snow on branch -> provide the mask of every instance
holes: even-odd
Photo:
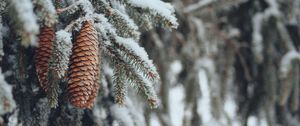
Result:
[[[144,48],[140,47],[137,42],[130,38],[125,38],[117,36],[115,29],[113,27],[107,20],[104,16],[99,14],[97,17],[101,23],[97,24],[96,23],[96,27],[102,34],[103,38],[105,38],[111,42],[111,43],[108,44],[113,44],[118,51],[122,58],[124,58],[123,60],[133,65],[137,70],[141,71],[146,78],[148,78],[153,81],[159,79],[159,76],[157,71],[154,65],[152,60],[150,60],[148,55]],[[110,35],[111,36],[106,36],[106,35]]]
[[[0,115],[4,114],[8,112],[12,112],[13,110],[16,106],[15,102],[13,98],[12,92],[12,88],[5,80],[4,76],[1,71],[1,68],[0,71]]]
[[[123,68],[122,70],[122,67],[120,63],[116,63],[118,64],[115,64],[113,71],[114,75],[113,76],[114,92],[116,104],[117,103],[121,105],[124,105],[125,103],[125,99],[127,92],[127,85],[126,85],[124,80],[126,79],[124,73],[125,73]]]
[[[200,8],[201,8],[210,4],[213,4],[211,3],[218,1],[216,0],[200,0],[198,3],[187,6],[184,10],[184,12],[189,13],[199,9]]]
[[[51,0],[34,0],[34,3],[36,7],[37,5],[37,9],[38,17],[40,18],[45,22],[43,23],[49,27],[53,26],[57,21],[57,17],[55,8]]]
[[[33,6],[31,1],[29,0],[10,0],[11,9],[10,13],[14,19],[13,20],[18,31],[22,38],[22,45],[26,46],[33,45],[31,46],[36,46],[37,44],[36,40],[36,36],[39,32],[39,25],[37,24],[37,20],[36,16],[33,11]]]
[[[252,20],[253,27],[252,40],[252,49],[251,47],[253,54],[254,52],[255,60],[259,63],[261,63],[263,60],[263,54],[262,56],[263,52],[263,38],[261,34],[261,29],[263,21],[263,14],[259,13],[255,14],[255,15]]]
[[[134,9],[133,13],[137,13],[140,12],[136,10],[141,9],[145,10],[144,14],[146,13],[150,14],[151,18],[150,18],[152,22],[159,23],[155,20],[160,20],[163,26],[167,27],[168,28],[177,28],[178,24],[177,22],[177,18],[175,16],[175,11],[172,5],[168,3],[163,2],[159,0],[127,0],[128,5]]]
[[[104,45],[105,47],[105,52],[111,57],[112,61],[114,64],[118,64],[118,67],[115,67],[115,69],[123,69],[125,77],[126,84],[129,84],[138,91],[138,93],[142,95],[147,101],[151,108],[156,108],[158,104],[157,96],[156,95],[153,85],[147,80],[142,77],[142,75],[132,68],[132,65],[130,65],[123,60],[122,60],[120,55],[116,51],[113,46],[109,45]],[[121,75],[116,75],[119,76]],[[125,87],[120,87],[123,88]],[[116,72],[115,74],[117,74]],[[123,99],[122,101],[124,101]]]
[[[138,27],[134,22],[128,15],[125,10],[125,7],[119,3],[116,2],[114,3],[117,9],[110,7],[111,6],[107,3],[102,1],[99,1],[100,6],[100,10],[103,11],[104,14],[108,21],[116,27],[117,27],[116,32],[119,36],[127,38],[134,38],[135,40],[139,40],[140,34]]]
[[[57,13],[61,13],[67,11],[69,13],[73,13],[80,9],[82,9],[82,10],[85,14],[85,19],[86,17],[88,21],[90,19],[94,12],[94,10],[93,6],[89,0],[79,0],[73,3],[69,6],[65,8],[61,8],[57,9]]]
[[[300,53],[294,50],[292,50],[288,52],[282,57],[280,64],[279,75],[281,83],[279,90],[279,104],[283,106],[284,105],[286,104],[290,95],[292,95],[294,97],[293,95],[298,95],[295,91],[297,91],[296,87],[297,88],[299,88],[299,76],[298,78],[299,73],[300,55]],[[293,97],[292,101],[293,104],[298,104],[297,101],[293,101],[296,99],[294,98]],[[293,110],[299,109],[297,108],[294,105]],[[295,93],[291,94],[293,92]]]
[[[53,55],[51,61],[51,67],[56,70],[57,73],[59,78],[63,78],[64,77],[66,72],[68,68],[69,60],[69,58],[71,54],[72,43],[71,38],[72,38],[71,34],[63,30],[61,30],[56,32],[56,39],[53,44]]]
[[[287,52],[283,57],[281,60],[280,65],[280,74],[281,78],[286,78],[288,75],[289,71],[293,69],[294,65],[299,65],[300,61],[300,53],[294,50]]]
[[[121,51],[119,52],[124,59],[126,61],[133,66],[138,70],[142,72],[145,77],[148,78],[153,81],[155,80],[159,80],[159,76],[155,66],[153,65],[153,61],[149,59],[149,57],[145,50],[141,47],[135,42],[131,39],[116,37],[116,42],[118,43],[113,43],[115,47],[116,47]]]
[[[53,52],[50,60],[49,67],[49,72],[48,76],[49,80],[49,87],[47,91],[47,94],[50,107],[57,107],[58,103],[58,95],[60,91],[61,91],[59,87],[59,83],[65,78],[67,70],[68,70],[69,60],[71,54],[72,44],[71,38],[71,34],[63,30],[61,30],[56,32],[56,38],[54,42],[53,43]]]

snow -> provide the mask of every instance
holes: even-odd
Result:
[[[67,32],[63,30],[59,30],[61,31],[57,31],[56,34],[56,39],[60,40],[64,40],[62,41],[65,42],[67,44],[72,44],[71,38],[72,38],[70,33]]]
[[[183,67],[181,62],[179,61],[181,60],[176,60],[172,62],[170,66],[170,69],[168,73],[168,77],[170,81],[171,84],[176,84],[178,74],[182,71],[183,68],[181,67]]]
[[[55,8],[51,0],[34,0],[34,1],[37,5],[38,6],[42,6],[40,7],[41,9],[42,10],[38,11],[38,13],[42,13],[43,14],[39,17],[42,18],[43,18],[43,21],[44,19],[46,25],[48,26],[52,26],[55,22],[56,23],[57,20],[56,19],[57,17]]]
[[[201,41],[205,41],[205,27],[201,19],[194,17],[192,19],[193,23],[194,22],[197,29],[197,36]]]
[[[261,63],[263,59],[262,53],[263,49],[263,44],[262,42],[263,38],[261,34],[261,29],[263,21],[264,15],[262,13],[259,13],[255,14],[255,15],[252,20],[253,27],[252,40],[252,50],[258,63]]]
[[[200,0],[198,3],[190,5],[185,8],[184,12],[188,13],[193,11],[197,10],[197,9],[210,4],[213,2],[218,1],[216,0]]]
[[[293,62],[296,61],[297,61],[298,65],[300,62],[300,53],[294,50],[292,50],[288,52],[282,57],[280,64],[280,76],[284,78],[288,76],[288,72],[292,69],[293,65]]]
[[[15,110],[17,111],[14,111],[12,115],[8,118],[8,125],[6,126],[22,126],[22,122],[21,124],[18,124],[18,118],[19,110]]]
[[[121,107],[115,104],[116,105],[114,105],[110,108],[112,113],[116,118],[116,119],[121,121],[121,125],[123,122],[124,126],[134,126],[134,123],[131,117],[130,112],[126,107]]]
[[[185,94],[184,87],[182,85],[178,85],[178,86],[171,88],[169,94],[169,98],[170,114],[171,122],[172,126],[182,126],[183,122],[182,121],[184,120],[182,120],[184,116],[184,102]]]
[[[29,0],[11,0],[11,4],[14,5],[14,10],[16,11],[17,15],[17,20],[22,23],[22,32],[26,32],[24,33],[31,35],[26,37],[30,37],[30,41],[31,40],[29,43],[23,42],[24,46],[33,45],[31,46],[36,46],[37,44],[36,40],[36,36],[34,35],[38,34],[39,30],[39,26],[37,23],[37,19],[33,11],[33,6],[31,1]]]
[[[268,126],[266,120],[263,118],[258,119],[258,118],[254,116],[250,116],[248,119],[247,124],[249,126]]]
[[[273,16],[277,17],[280,16],[280,13],[278,5],[276,0],[266,0],[266,1],[269,5],[269,7],[264,11],[265,15],[269,17],[269,16]]]
[[[11,85],[8,84],[5,80],[5,78],[1,71],[1,68],[0,70],[0,115],[7,113],[5,112],[9,112],[13,111],[13,110],[16,106],[15,102],[13,98],[12,92],[12,88]]]
[[[128,0],[128,3],[136,7],[140,7],[144,9],[149,9],[151,13],[161,15],[168,20],[173,24],[174,24],[174,28],[176,28],[178,26],[177,19],[173,14],[175,11],[172,5],[168,3],[163,2],[159,0]]]
[[[155,114],[151,114],[150,119],[150,126],[161,126],[161,125],[158,118]]]
[[[116,30],[111,23],[109,23],[107,18],[102,14],[94,14],[94,18],[98,21],[100,21],[100,23],[97,23],[96,26],[97,30],[98,30],[103,34],[100,34],[108,39],[109,37],[106,36],[108,32],[109,33],[115,35],[116,35]]]
[[[127,22],[125,23],[129,26],[131,27],[129,28],[132,28],[136,30],[138,30],[138,27],[134,22],[128,15],[125,11],[125,10],[124,6],[119,6],[118,9],[119,7],[120,11],[119,10],[115,10],[116,13],[119,13],[117,14],[121,16],[125,19],[123,20]]]
[[[80,0],[77,2],[79,2],[83,10],[86,14],[87,16],[91,16],[93,14],[94,10],[93,6],[92,5],[89,0]]]
[[[266,0],[266,1],[269,5],[269,6],[264,12],[260,12],[255,14],[252,20],[253,29],[252,38],[252,51],[254,54],[255,58],[258,63],[261,63],[263,60],[263,54],[262,56],[263,50],[263,37],[261,34],[261,29],[263,25],[263,21],[266,20],[267,20],[272,16],[279,17],[280,15],[280,14],[276,0]]]
[[[199,115],[202,115],[202,121],[204,124],[208,122],[213,118],[211,112],[210,98],[210,94],[209,90],[210,91],[208,83],[207,76],[204,70],[200,70],[199,73],[199,78],[200,90],[202,95],[200,99],[199,98],[198,102],[197,113],[198,111]]]
[[[155,73],[157,76],[156,67],[154,65],[152,60],[150,60],[148,55],[144,48],[139,46],[138,43],[136,43],[133,39],[129,38],[116,37],[116,41],[131,50],[144,61],[146,62],[147,66],[149,66],[152,72],[156,72]]]
[[[52,64],[51,62],[50,68],[55,69],[57,69],[58,74],[60,78],[64,77],[66,72],[68,68],[69,62],[69,58],[71,54],[72,45],[71,36],[72,38],[71,34],[63,30],[61,30],[56,32],[56,39],[54,42],[54,49],[53,56],[51,60]]]
[[[114,27],[118,27],[118,33],[123,37],[132,37],[136,39],[134,40],[139,40],[140,34],[138,26],[134,23],[133,19],[130,18],[127,13],[124,5],[119,2],[115,1],[117,0],[112,0],[114,1],[111,1],[112,7],[115,9],[108,8],[110,12],[111,14],[112,12],[112,16],[107,18],[111,19],[110,22],[116,26]],[[114,18],[115,17],[117,18]],[[113,18],[115,19],[112,19]]]

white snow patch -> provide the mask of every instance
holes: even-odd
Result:
[[[202,7],[205,6],[206,6],[212,3],[213,2],[218,1],[216,0],[200,0],[198,3],[187,6],[184,10],[184,12],[189,13],[187,12],[191,12],[197,10],[197,9]]]
[[[61,31],[57,31],[56,34],[56,38],[59,40],[64,40],[62,41],[66,43],[67,44],[68,44],[72,43],[71,38],[71,34],[63,30],[59,30]]]
[[[110,108],[112,113],[116,118],[116,119],[121,121],[124,125],[125,126],[134,126],[134,123],[131,117],[130,112],[127,108],[118,106],[119,105],[114,105]]]
[[[7,112],[11,112],[16,106],[15,102],[13,98],[12,92],[12,88],[11,85],[8,84],[5,80],[5,78],[1,71],[1,68],[0,70],[0,115],[5,114]]]
[[[37,45],[36,38],[36,36],[35,35],[39,33],[39,25],[37,24],[37,20],[36,16],[33,11],[33,6],[31,1],[29,0],[11,0],[11,3],[14,7],[15,12],[16,10],[17,15],[16,15],[18,20],[22,23],[21,30],[22,28],[21,32],[26,32],[22,34],[28,34],[30,39],[29,43],[25,42],[23,42],[23,45],[26,46],[30,45],[35,46]]]
[[[202,115],[202,120],[203,124],[208,123],[211,119],[212,121],[213,117],[211,113],[210,96],[210,91],[208,83],[208,80],[206,72],[202,69],[198,72],[200,88],[202,96],[198,101],[197,113],[198,111],[199,115]]]
[[[184,87],[181,85],[179,85],[175,87],[171,89],[170,88],[169,97],[170,114],[171,120],[171,124],[174,126],[182,126],[183,123],[182,120],[184,116],[184,102],[185,94]]]
[[[174,27],[176,27],[178,26],[177,19],[174,15],[175,10],[174,9],[172,5],[168,3],[163,2],[159,0],[128,0],[128,3],[132,5],[132,6],[139,7],[146,9],[148,9],[152,12],[150,13],[161,15],[171,22],[173,25],[174,23]]]
[[[280,64],[280,77],[284,77],[283,78],[288,76],[288,72],[292,69],[293,65],[293,62],[297,61],[298,65],[300,62],[300,53],[294,50],[292,50],[288,52],[282,57]]]
[[[257,62],[260,63],[263,61],[263,57],[262,53],[263,49],[263,44],[262,42],[263,38],[261,34],[261,29],[263,21],[264,15],[262,13],[259,13],[255,14],[255,15],[252,20],[253,27],[252,40],[252,52],[253,52]]]
[[[267,123],[266,119],[264,118],[262,118],[258,119],[258,118],[254,116],[250,116],[247,121],[247,126],[268,126]]]
[[[170,70],[168,72],[168,77],[170,81],[170,84],[176,84],[177,80],[178,73],[179,74],[182,70],[183,68],[181,67],[183,67],[181,62],[179,61],[181,60],[176,60],[172,62],[170,66]]]
[[[151,114],[150,121],[150,126],[161,126],[160,122],[158,118],[155,114]]]

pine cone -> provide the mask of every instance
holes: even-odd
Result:
[[[53,49],[52,45],[55,37],[55,32],[53,27],[49,27],[45,26],[41,28],[41,31],[39,35],[39,44],[37,50],[36,48],[35,61],[36,70],[40,84],[43,90],[46,91],[48,87],[48,78],[47,80],[48,74],[49,64],[52,53],[52,49]]]
[[[99,86],[98,81],[99,83],[99,51],[98,44],[97,33],[92,23],[93,22],[86,21],[80,31],[80,33],[77,37],[72,49],[72,52],[68,74],[69,79],[68,83],[68,87],[67,87],[69,95],[69,100],[71,103],[73,105],[80,108],[90,108],[92,107],[98,93]]]

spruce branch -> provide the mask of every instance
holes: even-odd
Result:
[[[54,25],[57,21],[57,17],[55,8],[51,0],[34,0],[33,2],[37,8],[37,14],[39,18],[43,21],[45,25],[49,27]]]
[[[127,87],[124,81],[125,77],[124,79],[124,72],[120,63],[116,63],[113,70],[113,74],[114,74],[112,79],[113,79],[114,88],[115,102],[119,104],[120,105],[124,105],[125,103],[125,99],[127,92]]]
[[[152,62],[152,60],[148,59],[148,54],[147,56],[145,50],[136,43],[132,41],[129,40],[131,39],[128,39],[116,37],[116,39],[112,38],[111,39],[112,44],[117,48],[119,54],[120,54],[124,61],[125,61],[135,68],[138,71],[142,72],[144,77],[145,77],[151,80],[152,81],[159,80],[159,76],[157,71]],[[133,50],[138,50],[141,52],[136,52]],[[143,55],[140,55],[141,54]]]
[[[281,87],[279,91],[279,104],[283,106],[284,105],[287,103],[289,97],[293,91],[294,87],[299,83],[299,77],[297,77],[298,74],[296,73],[299,73],[297,68],[299,68],[300,58],[300,53],[294,50],[292,50],[288,52],[282,57],[280,64],[280,71],[279,76],[281,83]]]
[[[172,5],[168,3],[163,2],[159,0],[146,1],[134,0],[125,0],[125,2],[128,8],[126,9],[131,10],[130,13],[142,13],[146,15],[149,15],[151,23],[152,21],[154,25],[158,24],[162,24],[163,27],[170,28],[177,28],[178,26],[177,20],[174,14],[175,11]],[[139,11],[142,10],[143,10],[143,12]],[[142,14],[138,14],[136,15],[140,15]],[[161,6],[156,6],[159,5]],[[137,19],[139,18],[134,18]]]
[[[0,3],[0,14],[1,16],[3,12],[4,13],[5,8],[6,10],[7,5],[7,1],[5,0],[1,0]]]
[[[33,5],[31,1],[29,0],[10,0],[10,9],[9,11],[13,21],[18,33],[21,37],[22,38],[21,43],[23,46],[28,47],[29,45],[33,46],[37,46],[37,41],[36,43],[37,38],[36,37],[39,32],[39,25],[37,24],[37,20],[36,16],[33,11]]]
[[[49,81],[49,85],[47,90],[46,90],[48,101],[48,105],[52,108],[56,108],[58,105],[58,96],[60,91],[61,91],[59,86],[60,80],[58,76],[58,74],[57,74],[55,69],[51,69],[51,66],[49,69],[48,75]]]
[[[53,51],[52,56],[50,62],[50,68],[56,71],[55,72],[55,73],[60,79],[65,77],[65,74],[68,68],[69,60],[70,56],[72,51],[71,52],[72,47],[71,34],[65,31],[61,30],[56,32],[56,39],[53,44]]]
[[[117,34],[122,37],[129,38],[134,38],[135,40],[139,40],[140,36],[140,32],[138,31],[138,27],[130,17],[128,17],[126,12],[121,10],[116,9],[111,7],[110,6],[107,2],[101,0],[94,2],[97,3],[99,6],[95,9],[99,10],[99,12],[103,13],[110,23],[114,25],[113,26],[117,28],[116,31]],[[123,6],[119,5],[122,7],[125,7]]]
[[[145,79],[134,70],[130,65],[126,64],[126,62],[121,59],[122,55],[121,57],[112,46],[108,45],[104,45],[106,50],[107,54],[111,57],[113,64],[119,64],[121,69],[123,69],[125,77],[126,82],[131,85],[134,89],[136,89],[138,93],[144,97],[147,101],[151,108],[156,108],[158,104],[157,96],[153,87],[150,83],[150,82]]]
[[[2,72],[2,70],[0,67],[0,83],[1,81],[0,86],[0,115],[2,115],[8,112],[12,112],[16,107],[16,103],[13,97],[12,86],[8,84],[5,80],[5,77]]]
[[[136,42],[132,39],[128,38],[124,38],[117,36],[114,29],[109,22],[107,22],[106,18],[101,15],[97,16],[100,23],[95,24],[97,29],[101,34],[103,39],[104,37],[104,42],[110,42],[107,44],[111,44],[117,49],[117,53],[121,56],[123,60],[131,65],[138,71],[142,72],[144,77],[148,78],[152,81],[159,80],[159,76],[157,71],[154,65],[153,64],[152,60],[150,60],[144,48],[140,47],[137,42]]]

